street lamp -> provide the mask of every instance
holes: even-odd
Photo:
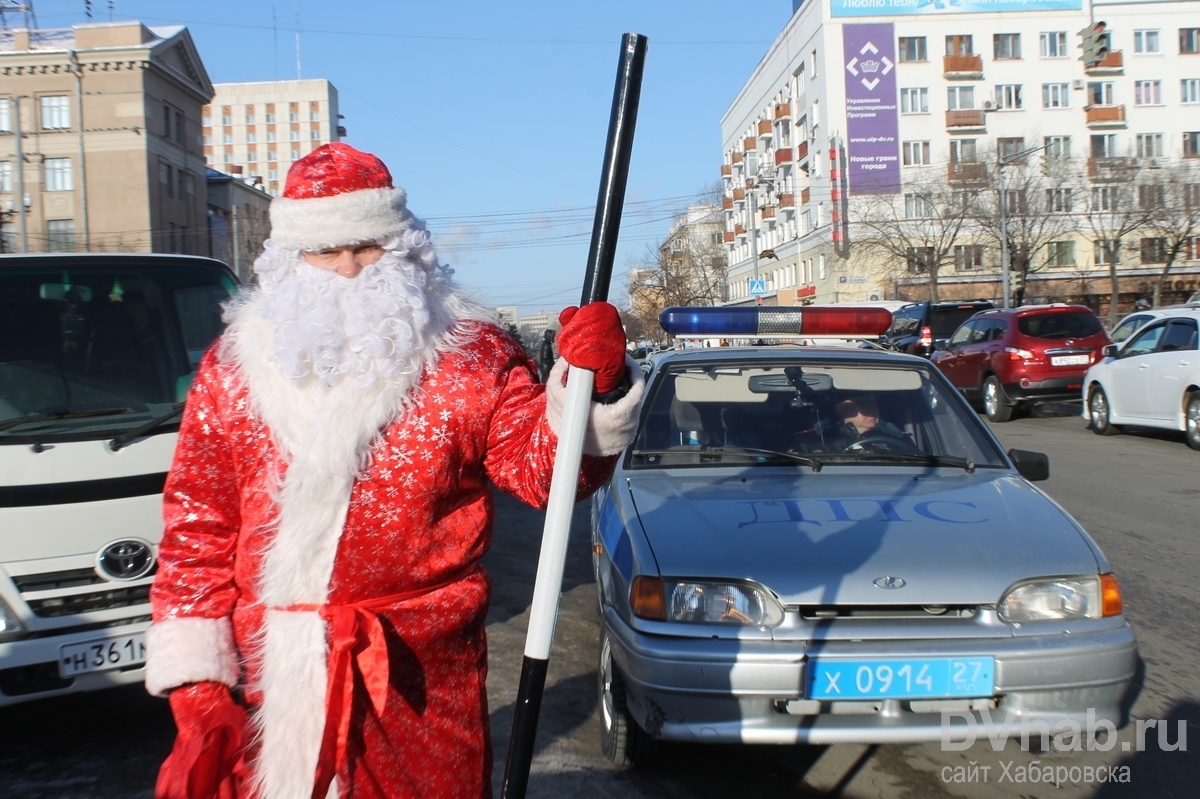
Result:
[[[1028,155],[1051,147],[1055,143],[1051,142],[1037,147],[1029,148],[1004,156],[997,155],[997,172],[999,203],[999,219],[1002,254],[1001,267],[1001,274],[1002,308],[1010,308],[1010,263],[1011,259],[1007,225],[1007,204],[1006,189],[1004,179],[1004,167],[1023,158]]]

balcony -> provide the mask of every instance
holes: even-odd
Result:
[[[1097,65],[1089,67],[1085,67],[1085,73],[1089,75],[1102,74],[1110,74],[1123,72],[1123,51],[1109,51],[1101,61]]]
[[[960,109],[945,111],[945,124],[948,129],[966,130],[964,129],[981,130],[986,129],[986,121],[985,112],[980,109]]]
[[[757,124],[757,129],[758,137],[764,139],[770,139],[773,134],[773,125],[771,121],[767,120],[760,120]]]
[[[774,219],[776,215],[774,206],[764,206],[761,210],[761,215],[763,220]]]
[[[796,160],[799,162],[803,162],[808,156],[809,146],[807,141],[802,141],[796,148]]]
[[[1126,127],[1125,109],[1124,105],[1115,105],[1113,106],[1085,106],[1087,124],[1091,128]]]
[[[721,170],[720,173],[723,178],[728,178],[732,176],[732,166],[727,164],[721,166]]]
[[[1087,171],[1089,179],[1095,182],[1119,182],[1132,180],[1135,170],[1133,159],[1121,157],[1093,157],[1087,161]]]
[[[735,233],[732,231],[724,231],[724,243],[734,243],[735,239]]]
[[[800,197],[801,205],[807,205],[810,201],[810,188],[803,188],[800,193]]]
[[[734,233],[736,237],[743,237],[746,235],[746,231],[743,225],[739,224],[735,224]]]
[[[743,154],[739,152],[735,152],[730,155],[731,164],[739,164],[743,162]]]
[[[725,210],[732,210],[733,206],[733,199],[730,197],[722,197],[722,208]]]
[[[732,199],[736,202],[743,202],[745,199],[745,189],[741,188],[733,188],[733,194]]]
[[[795,204],[794,195],[790,193],[786,193],[779,195],[778,204],[780,208],[792,208]]]
[[[982,79],[983,75],[982,55],[975,54],[973,55],[946,55],[943,59],[943,68],[944,76],[948,79]]]
[[[790,118],[790,104],[784,103],[775,106],[774,111],[774,120],[784,120]]]
[[[978,162],[950,162],[948,166],[947,180],[953,183],[982,183],[987,181],[988,173],[986,165]]]
[[[743,142],[743,151],[747,152],[757,150],[757,139],[754,137],[746,137]]]
[[[777,165],[782,164],[791,163],[793,159],[792,154],[792,148],[778,148],[775,152],[775,162]]]

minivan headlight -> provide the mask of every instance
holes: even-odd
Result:
[[[1034,581],[1022,584],[1014,588],[1003,598],[998,607],[998,615],[1007,622],[1024,622],[1046,620],[1062,620],[1092,618],[1101,618],[1103,614],[1100,577],[1088,577]]]
[[[16,615],[2,598],[0,598],[0,639],[18,633],[23,632],[24,628],[18,619]]]

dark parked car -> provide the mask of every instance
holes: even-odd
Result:
[[[930,357],[937,342],[946,342],[954,331],[966,320],[977,312],[995,307],[992,302],[982,300],[949,302],[916,302],[893,311],[893,323],[881,338],[880,344],[895,351]]]
[[[1084,375],[1090,366],[1102,358],[1102,350],[1111,340],[1095,314],[1084,305],[1052,304],[983,311],[968,319],[932,357],[933,362],[968,399],[981,401],[987,417],[994,422],[1007,422],[1019,405],[1040,401],[1075,400],[1079,398]]]

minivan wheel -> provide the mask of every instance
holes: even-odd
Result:
[[[1188,446],[1195,450],[1200,450],[1200,391],[1194,391],[1189,395],[1185,410],[1185,433]]]
[[[1008,422],[1012,418],[1014,407],[1006,404],[1003,389],[998,379],[993,375],[986,378],[982,387],[983,403],[985,414],[990,421],[999,423]]]
[[[1122,431],[1110,421],[1110,406],[1105,393],[1102,388],[1095,386],[1090,393],[1088,403],[1089,416],[1092,430],[1098,435],[1109,436],[1118,434]]]
[[[611,643],[607,633],[602,633],[601,638],[598,679],[600,710],[600,735],[602,751],[607,760],[617,766],[626,767],[648,765],[656,759],[659,742],[640,728],[628,711],[625,683],[613,659]]]

